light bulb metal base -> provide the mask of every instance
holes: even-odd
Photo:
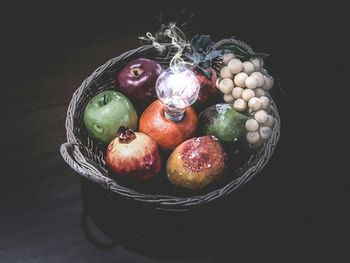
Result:
[[[164,114],[165,118],[173,122],[180,122],[183,118],[184,117],[184,113],[176,114],[178,115],[170,114],[166,111],[164,111]]]

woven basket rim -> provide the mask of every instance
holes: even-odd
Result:
[[[271,109],[275,118],[275,123],[273,127],[273,135],[265,143],[261,150],[262,155],[268,153],[267,156],[262,156],[256,161],[239,177],[232,180],[222,187],[203,194],[196,194],[186,197],[181,197],[173,195],[141,193],[131,188],[121,185],[116,181],[111,178],[105,176],[95,169],[100,177],[98,181],[90,174],[85,171],[81,164],[70,161],[67,155],[72,154],[66,149],[61,149],[61,153],[66,162],[77,172],[91,181],[97,182],[101,185],[101,180],[104,181],[103,187],[111,192],[115,192],[127,198],[147,203],[151,203],[155,205],[159,205],[167,210],[172,210],[168,207],[179,206],[185,208],[209,202],[225,194],[230,193],[240,186],[248,181],[255,175],[261,171],[263,167],[267,164],[278,142],[280,134],[280,120],[278,110],[274,101],[269,94],[271,101]],[[85,79],[79,87],[73,94],[67,110],[67,115],[65,123],[66,129],[67,142],[72,147],[71,151],[78,151],[80,158],[81,156],[88,166],[92,166],[79,151],[79,142],[73,132],[74,122],[74,115],[78,101],[83,94],[84,89],[93,81],[101,75],[105,70],[126,58],[139,53],[149,51],[156,48],[151,45],[145,45],[125,52],[120,55],[109,60],[104,64],[99,67]],[[255,54],[251,47],[243,42],[233,38],[224,39],[214,44],[210,49],[215,49],[221,45],[239,41],[240,44],[246,45],[245,47],[250,53]],[[182,210],[178,208],[174,210]]]

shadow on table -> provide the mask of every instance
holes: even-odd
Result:
[[[156,259],[188,259],[205,256],[218,249],[228,247],[238,250],[246,238],[244,233],[247,227],[244,223],[239,211],[233,202],[221,202],[188,212],[168,212],[156,210],[108,193],[100,187],[82,179],[82,194],[84,211],[82,217],[82,227],[88,239],[97,247],[101,249],[109,249],[119,245],[136,252]]]

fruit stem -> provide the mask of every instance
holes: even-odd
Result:
[[[119,143],[126,144],[130,143],[131,142],[135,139],[136,139],[136,135],[132,129],[124,127],[125,126],[120,126],[118,130],[117,135],[119,142]]]
[[[105,94],[103,97],[103,104],[106,105],[107,103],[107,98]]]
[[[143,70],[139,68],[133,68],[131,71],[133,76],[136,76],[137,77],[142,74]]]

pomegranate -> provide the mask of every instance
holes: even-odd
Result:
[[[141,132],[136,132],[123,126],[119,128],[116,139],[112,140],[108,147],[106,157],[106,166],[119,176],[125,176],[137,181],[148,181],[161,170],[161,158],[159,152],[157,143],[149,136]]]

